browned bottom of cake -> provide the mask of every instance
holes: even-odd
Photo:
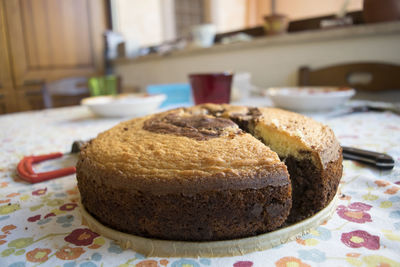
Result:
[[[122,189],[116,190],[111,190],[97,186],[91,183],[92,179],[81,179],[78,183],[82,198],[82,203],[88,211],[102,223],[112,228],[128,233],[141,236],[160,239],[194,241],[209,241],[233,239],[257,235],[263,233],[277,229],[288,217],[291,206],[291,190],[290,185],[275,187],[270,186],[260,189],[253,189],[210,192],[191,196],[179,195],[154,195],[137,192],[129,192]]]
[[[288,223],[292,223],[300,221],[311,216],[328,205],[336,193],[342,174],[342,158],[340,157],[337,161],[333,161],[327,164],[326,168],[322,171],[317,169],[311,160],[298,160],[293,157],[288,157],[285,160],[289,172],[292,185],[292,208],[288,219]]]

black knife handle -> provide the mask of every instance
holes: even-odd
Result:
[[[355,148],[351,147],[342,146],[343,152],[343,158],[346,159],[358,161],[364,163],[375,166],[379,169],[385,170],[389,170],[393,169],[395,163],[393,158],[387,154],[369,151]]]

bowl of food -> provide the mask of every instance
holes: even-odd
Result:
[[[82,99],[81,104],[88,107],[91,111],[97,115],[104,117],[134,117],[146,115],[155,112],[166,98],[165,94],[158,94],[152,95],[144,93],[136,93],[134,94],[125,94],[104,96],[100,96],[90,97]]]
[[[347,87],[273,87],[266,90],[266,95],[270,97],[275,106],[291,110],[300,111],[325,111],[333,109],[343,104],[351,98],[355,93],[354,89]]]

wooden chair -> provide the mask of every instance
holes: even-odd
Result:
[[[89,91],[87,84],[88,80],[86,77],[73,77],[71,78],[67,78],[57,81],[44,83],[42,87],[42,92],[44,104],[45,108],[59,107],[66,106],[79,105],[82,98],[90,96]]]
[[[374,93],[387,90],[400,90],[400,65],[398,65],[380,62],[362,62],[358,63],[353,63],[330,66],[311,70],[308,66],[304,66],[299,69],[299,73],[298,82],[300,86],[341,86],[354,88],[358,91],[364,91]]]

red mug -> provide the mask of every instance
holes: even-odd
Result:
[[[189,74],[189,77],[195,104],[210,103],[220,104],[225,103],[229,103],[230,99],[231,88],[233,73],[229,72],[223,72],[221,73],[209,73]]]

